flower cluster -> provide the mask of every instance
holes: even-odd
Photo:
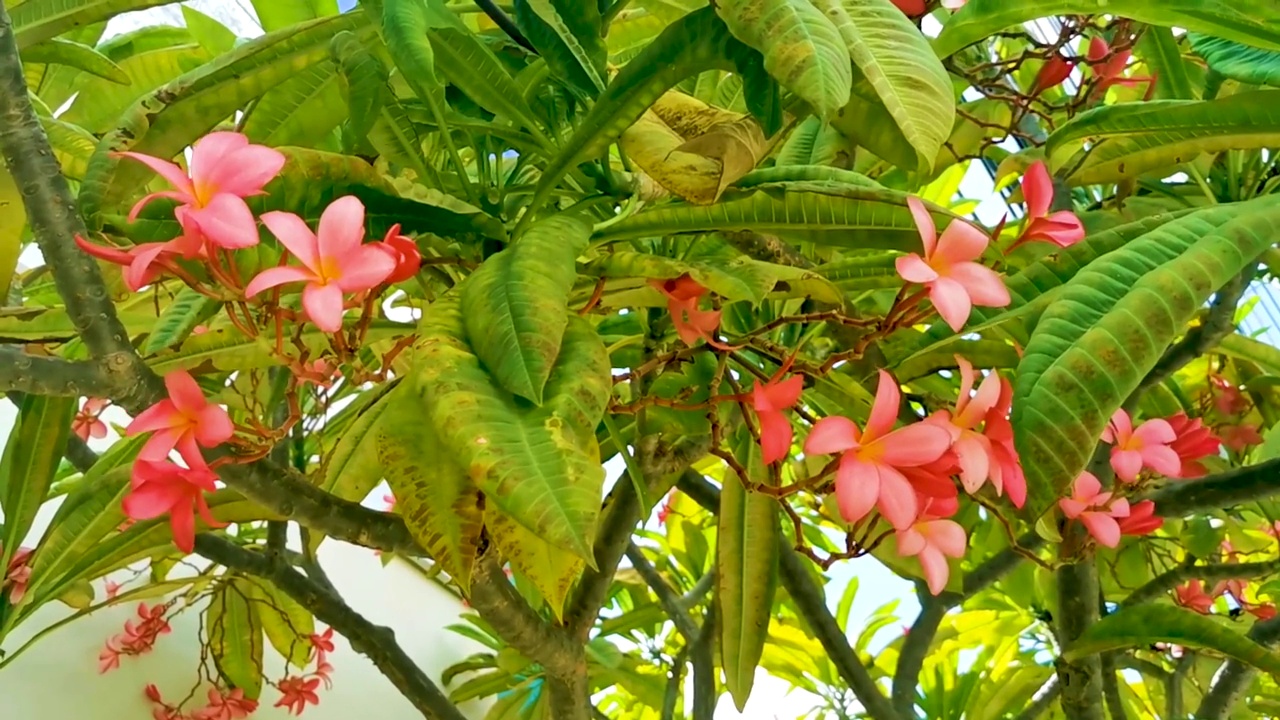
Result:
[[[245,697],[243,690],[238,688],[227,691],[217,687],[210,688],[207,692],[207,705],[189,714],[183,714],[179,707],[165,702],[155,684],[148,684],[144,689],[144,695],[154,704],[152,716],[154,720],[241,720],[256,712],[259,702]]]
[[[301,715],[308,705],[319,705],[318,689],[322,683],[326,689],[331,689],[333,668],[327,659],[328,653],[334,651],[333,631],[330,627],[322,633],[310,635],[310,640],[312,647],[311,661],[316,665],[314,671],[308,674],[289,676],[277,683],[276,687],[281,693],[281,697],[273,706],[283,708],[295,715]]]
[[[1262,602],[1251,602],[1246,599],[1247,581],[1240,579],[1232,579],[1218,582],[1206,592],[1207,584],[1197,580],[1189,581],[1174,588],[1174,599],[1177,604],[1205,615],[1211,615],[1216,599],[1225,595],[1230,597],[1243,612],[1248,612],[1260,620],[1268,620],[1276,616],[1277,609],[1274,603]]]
[[[16,606],[20,604],[25,596],[31,573],[29,563],[33,550],[27,547],[19,547],[12,555],[4,574],[0,578],[0,594],[8,592],[8,601],[11,606]],[[0,555],[4,548],[0,545]]]
[[[139,656],[151,651],[160,635],[170,634],[171,629],[166,617],[170,605],[160,604],[150,607],[145,603],[140,603],[136,608],[137,619],[127,620],[122,631],[109,639],[98,657],[99,674],[119,668],[122,656]]]

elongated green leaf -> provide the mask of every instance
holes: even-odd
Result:
[[[202,367],[224,371],[247,370],[277,366],[280,360],[274,351],[274,342],[262,336],[250,338],[228,324],[211,323],[209,330],[203,333],[190,335],[180,346],[156,353],[151,363],[153,370],[162,374],[179,369],[189,370]],[[373,321],[366,342],[373,342],[406,333],[406,325],[385,321]],[[329,345],[328,335],[320,331],[303,328],[300,339],[315,357]],[[356,318],[348,318],[353,325]]]
[[[591,542],[599,512],[600,490],[604,478],[597,448],[583,448],[576,421],[566,421],[561,407],[584,407],[584,399],[594,397],[589,386],[567,381],[561,395],[577,389],[569,403],[548,396],[545,407],[531,412],[520,409],[514,397],[496,386],[466,343],[459,300],[452,294],[433,302],[423,317],[412,363],[416,389],[425,398],[427,411],[447,450],[456,455],[488,500],[547,542],[592,561]],[[584,350],[565,342],[561,351],[569,360]],[[596,337],[592,356],[606,358],[602,345]],[[608,359],[591,375],[608,376]],[[550,385],[559,386],[554,368]]]
[[[365,37],[373,32],[358,10],[341,15],[312,21],[257,38],[140,98],[126,114],[121,125],[104,138],[91,162],[78,198],[83,214],[92,222],[102,210],[116,207],[153,176],[141,163],[120,160],[113,152],[127,150],[169,159],[243,105],[316,63],[326,61],[331,35],[345,28]]]
[[[1012,417],[1017,448],[1025,468],[1032,511],[1038,513],[1084,468],[1106,423],[1212,293],[1219,289],[1272,243],[1280,223],[1280,198],[1269,197],[1227,207],[1219,206],[1177,219],[1090,264],[1063,288],[1037,324],[1018,367]]]
[[[1187,100],[1195,97],[1179,45],[1170,28],[1158,27],[1148,27],[1139,38],[1137,48],[1147,66],[1155,77],[1155,99]]]
[[[785,87],[809,103],[820,117],[830,117],[848,102],[852,80],[850,54],[853,44],[849,34],[836,26],[843,24],[848,25],[849,18],[834,0],[816,5],[808,0],[721,0],[714,7],[736,39],[762,53],[765,69]],[[833,25],[833,13],[841,17]]]
[[[779,534],[777,501],[769,496],[747,490],[743,483],[748,481],[729,474],[723,485],[718,519],[716,599],[725,682],[740,712],[745,708],[767,639],[777,581]],[[767,480],[767,472],[760,458],[759,450],[745,430],[738,433],[736,457],[747,458],[745,465],[752,483]]]
[[[245,578],[236,582],[236,587],[242,590],[249,603],[257,625],[261,626],[268,640],[278,653],[296,668],[305,668],[310,661],[312,649],[310,637],[315,631],[314,619],[311,613],[268,581],[255,578]]]
[[[1150,171],[1168,169],[1195,159],[1199,154],[1234,149],[1273,147],[1280,143],[1280,90],[1263,90],[1237,94],[1209,101],[1156,101],[1099,107],[1081,114],[1051,134],[1045,147],[1051,169],[1074,185],[1112,182],[1135,177]],[[1079,149],[1086,140],[1091,144],[1085,149]]]
[[[397,508],[414,538],[465,592],[469,592],[472,565],[477,554],[484,517],[484,503],[478,490],[463,468],[443,445],[430,423],[422,400],[411,386],[405,385],[399,391],[389,395],[386,410],[377,426],[374,438],[376,452],[397,501]]]
[[[1188,33],[1188,39],[1193,50],[1202,57],[1211,69],[1230,79],[1246,84],[1280,86],[1280,48],[1270,50],[1253,47],[1229,40],[1199,33]]]
[[[1274,675],[1280,674],[1280,655],[1211,618],[1186,609],[1167,605],[1147,604],[1123,609],[1105,617],[1088,628],[1084,634],[1067,648],[1064,656],[1070,660],[1108,651],[1146,646],[1159,642],[1174,643],[1182,646],[1213,651]]]
[[[1280,375],[1280,350],[1264,342],[1237,334],[1231,334],[1224,338],[1218,348],[1225,355],[1250,361],[1259,365],[1268,373],[1274,375]]]
[[[515,20],[546,61],[554,74],[587,97],[594,97],[605,89],[605,67],[607,52],[602,35],[602,20],[597,0],[516,0],[514,4]]]
[[[249,603],[249,596],[241,581],[231,580],[220,585],[213,595],[205,616],[204,625],[210,653],[217,669],[225,681],[232,687],[242,689],[247,698],[256,700],[261,693],[263,678],[263,630]]]
[[[335,35],[330,45],[331,55],[339,70],[344,99],[347,107],[348,123],[345,129],[355,143],[367,137],[386,100],[388,72],[379,59],[351,32],[345,30]]]
[[[461,306],[469,344],[498,382],[509,391],[538,404],[542,403],[544,386],[558,354],[568,315],[568,294],[576,277],[575,259],[587,248],[592,227],[578,216],[566,214],[551,217],[535,224],[511,247],[489,258],[468,280],[461,292]]]
[[[198,43],[211,55],[217,55],[231,50],[236,41],[236,34],[217,20],[190,6],[182,5],[181,9],[186,26]]]
[[[88,162],[94,151],[97,143],[97,138],[79,126],[50,117],[42,117],[41,122],[64,175],[71,180],[78,181],[83,178],[88,166]],[[10,215],[7,219],[11,221],[14,216]]]
[[[251,0],[255,12],[264,30],[270,32],[315,19],[336,15],[338,11],[337,0],[290,0],[290,2],[279,2],[275,0]]]
[[[167,4],[170,0],[27,0],[9,10],[14,32],[20,51],[60,35],[74,28],[93,24],[110,18],[121,13]]]
[[[222,302],[203,295],[190,288],[184,287],[163,310],[141,349],[142,355],[150,355],[169,348],[184,341],[199,324],[212,318],[222,308]]]
[[[196,44],[181,44],[156,49],[133,55],[119,61],[119,66],[129,81],[123,85],[108,80],[83,78],[77,83],[79,94],[70,107],[59,119],[95,133],[105,132],[114,126],[122,113],[137,99],[187,72],[194,70],[210,59],[209,52]]]
[[[718,230],[749,230],[780,235],[790,239],[862,249],[888,249],[915,251],[919,248],[919,235],[906,204],[907,195],[898,191],[866,187],[839,186],[831,183],[784,183],[726,195],[716,205],[669,204],[610,225],[597,232],[593,239],[608,242],[633,238]],[[950,216],[935,208],[935,219],[941,224]]]
[[[808,166],[812,167],[827,166],[834,162],[837,156],[843,148],[843,140],[838,133],[819,117],[811,116],[801,122],[792,132],[776,155],[776,165],[780,168],[787,166]],[[743,187],[742,178],[734,184]],[[747,175],[752,175],[759,171],[753,171]]]
[[[584,160],[596,158],[621,136],[661,95],[682,80],[706,70],[719,68],[733,70],[755,81],[749,84],[748,105],[761,122],[766,136],[775,133],[781,124],[780,111],[771,115],[766,111],[778,108],[777,86],[766,80],[762,55],[735,39],[712,9],[708,7],[688,14],[672,24],[616,76],[579,124],[574,134],[563,146],[563,150],[550,162],[540,178],[530,205],[535,208],[544,202],[567,172]]]
[[[353,402],[363,404],[355,418],[348,426],[325,461],[325,474],[319,486],[328,493],[352,502],[360,502],[369,494],[383,477],[384,471],[375,449],[371,446],[375,439],[383,415],[392,404],[391,391],[400,383],[388,383],[377,390],[364,393]]]
[[[7,305],[10,284],[15,272],[22,249],[23,232],[26,226],[26,213],[20,192],[8,170],[0,166],[0,305]]]
[[[249,207],[257,214],[272,210],[287,211],[299,215],[314,228],[325,208],[336,198],[352,194],[364,203],[366,227],[370,237],[381,237],[393,224],[400,224],[404,233],[429,232],[443,236],[481,236],[505,239],[505,230],[501,222],[478,211],[468,214],[453,208],[401,197],[392,184],[371,165],[358,157],[296,147],[276,148],[286,156],[286,163],[280,174],[265,187],[265,194],[248,199]],[[158,202],[155,206],[146,208],[136,222],[130,223],[119,215],[104,215],[103,220],[106,227],[137,242],[153,242],[171,239],[182,231],[173,216],[172,207]]]
[[[1221,37],[1259,47],[1280,50],[1280,27],[1275,10],[1262,6],[1245,6],[1226,0],[971,0],[945,24],[934,45],[937,55],[943,58],[1011,26],[1055,15],[1083,15],[1106,14],[1130,18],[1145,23],[1166,27],[1176,27]]]
[[[331,63],[317,63],[264,94],[253,108],[244,124],[244,133],[253,141],[271,146],[288,145],[308,146],[320,143],[342,122],[346,114],[338,72]]]
[[[815,5],[833,20],[849,50],[851,57],[917,156],[917,162],[906,170],[930,169],[952,130],[955,118],[955,95],[947,72],[920,31],[891,0],[818,0]]]
[[[807,182],[852,185],[874,188],[882,187],[879,183],[864,175],[853,171],[816,165],[795,165],[783,166],[779,159],[779,166],[754,170],[748,173],[734,183],[735,187],[746,189],[763,185],[794,182],[803,183]]]
[[[119,66],[93,48],[83,44],[58,38],[52,38],[23,51],[22,56],[24,62],[64,65],[76,68],[90,74],[117,84],[128,84],[132,81],[126,72]]]
[[[14,428],[10,434],[0,461],[0,505],[4,518],[3,534],[0,538],[0,566],[7,567],[10,559],[24,540],[52,483],[64,451],[72,420],[78,407],[78,398],[46,397],[28,394],[22,402]]]
[[[484,508],[484,521],[489,537],[500,553],[510,561],[513,569],[532,582],[558,620],[563,618],[564,603],[573,584],[581,573],[585,564],[581,558],[555,547],[531,532],[520,523],[490,503]]]
[[[36,594],[66,576],[76,562],[125,520],[120,503],[129,485],[130,470],[128,465],[141,447],[141,442],[118,442],[86,475],[86,481],[66,498],[38,546],[31,560],[32,574],[28,592]],[[98,465],[104,465],[100,475]]]

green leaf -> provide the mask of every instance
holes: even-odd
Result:
[[[81,181],[86,171],[88,162],[94,151],[97,143],[97,138],[79,126],[50,117],[41,117],[41,123],[47,135],[54,154],[68,180]],[[0,206],[0,211],[7,213],[6,221],[16,222],[13,211]]]
[[[259,37],[141,97],[126,114],[121,125],[106,135],[90,163],[78,200],[86,219],[93,220],[101,210],[119,206],[154,174],[139,162],[123,161],[113,153],[126,150],[169,159],[248,102],[313,65],[328,58],[328,44],[333,34],[344,29],[365,35],[372,34],[360,11],[354,11],[341,15],[312,21]]]
[[[339,14],[337,0],[291,0],[287,3],[276,0],[251,0],[256,15],[265,32],[271,32],[311,20]]]
[[[144,355],[151,355],[183,342],[200,323],[210,320],[222,308],[222,302],[208,297],[188,287],[183,287],[164,309],[144,343],[140,352]]]
[[[59,38],[52,38],[23,51],[22,58],[24,63],[43,63],[69,66],[114,83],[121,84],[128,84],[132,81],[122,68],[93,48],[83,44]]]
[[[0,509],[4,516],[3,534],[0,538],[0,567],[7,567],[10,559],[25,539],[39,509],[45,500],[63,455],[73,418],[78,408],[78,397],[45,397],[28,394],[22,401],[15,425],[8,438],[0,464]]]
[[[608,396],[600,397],[596,388],[609,377],[607,356],[597,336],[591,346],[584,343],[585,333],[566,331],[557,368],[552,370],[545,406],[531,411],[517,403],[516,398],[495,385],[465,341],[459,300],[453,293],[432,303],[421,322],[412,365],[416,389],[425,398],[427,413],[448,451],[456,456],[489,501],[549,543],[593,562],[591,543],[599,513],[600,491],[604,479],[597,448],[586,447],[581,429],[593,413],[597,422]],[[584,365],[591,370],[576,377],[557,378],[558,368],[580,370]],[[585,438],[594,444],[594,433]]]
[[[443,445],[423,409],[424,402],[407,384],[388,396],[386,409],[377,425],[374,441],[378,458],[397,501],[396,509],[417,541],[465,593],[469,592],[472,566],[478,551],[484,516],[484,501],[465,469]]]
[[[917,156],[917,162],[904,168],[929,170],[950,134],[956,117],[955,96],[949,75],[918,28],[891,0],[818,0],[815,5],[834,20],[854,62]]]
[[[386,383],[374,391],[362,393],[353,403],[363,405],[326,458],[324,475],[319,487],[327,493],[352,502],[360,502],[372,491],[383,478],[384,469],[373,444],[383,416],[394,402],[391,391],[401,383]]]
[[[1209,297],[1270,245],[1280,221],[1280,198],[1268,197],[1245,203],[1215,207],[1174,220],[1090,264],[1062,289],[1036,326],[1017,371],[1012,418],[1017,448],[1026,472],[1032,513],[1039,513],[1086,466],[1101,433],[1113,412],[1123,403]]]
[[[490,257],[470,277],[461,290],[461,307],[469,344],[488,370],[505,389],[538,404],[542,403],[543,389],[558,354],[568,315],[568,295],[577,277],[575,259],[587,247],[592,227],[576,215],[564,214],[551,217],[534,224],[513,246]]]
[[[484,508],[484,522],[490,539],[499,551],[511,564],[513,569],[532,582],[558,620],[562,620],[565,601],[573,584],[581,573],[585,564],[581,558],[553,546],[528,530],[523,525],[491,503]]]
[[[849,18],[835,0],[816,5],[808,0],[722,0],[714,6],[734,37],[763,54],[765,68],[780,84],[808,102],[820,117],[831,117],[848,102],[852,78],[850,55],[853,44],[849,32],[836,27],[849,24]],[[840,16],[834,25],[832,15]],[[901,10],[896,13],[905,20]]]
[[[1103,618],[1091,626],[1065,651],[1064,656],[1068,661],[1107,651],[1147,646],[1157,642],[1172,643],[1191,648],[1210,650],[1273,675],[1280,674],[1280,655],[1208,617],[1186,609],[1167,605],[1147,604],[1125,608]]]
[[[1156,79],[1155,99],[1166,99],[1185,100],[1195,98],[1187,71],[1186,64],[1177,40],[1170,28],[1158,27],[1148,27],[1139,38],[1137,48],[1144,62]]]
[[[356,143],[367,137],[378,117],[386,100],[388,71],[378,58],[351,32],[343,31],[335,35],[330,44],[331,55],[339,70],[344,99],[347,107],[348,117],[347,131]]]
[[[280,362],[272,339],[262,336],[250,338],[229,324],[218,324],[214,322],[206,332],[190,336],[179,346],[158,353],[149,361],[153,370],[161,375],[178,369],[190,370],[200,368],[230,372],[278,366]],[[376,320],[370,323],[366,343],[403,335],[409,329],[404,324]],[[300,341],[311,350],[311,357],[317,357],[321,351],[329,347],[330,336],[307,325],[300,333]],[[349,317],[348,322],[354,324],[357,319]]]
[[[843,148],[843,140],[833,128],[817,116],[809,116],[799,123],[779,150],[775,159],[777,168],[771,168],[767,170],[779,169],[788,166],[806,166],[817,167],[831,165]],[[762,171],[758,170],[749,173],[734,184],[740,187],[749,187],[743,184],[743,180]],[[781,177],[777,180],[815,179],[813,178]]]
[[[204,626],[210,654],[220,675],[231,687],[241,689],[247,698],[255,700],[260,696],[263,682],[263,630],[249,603],[249,595],[241,581],[230,579],[223,582],[213,594],[205,616]]]
[[[1203,58],[1210,69],[1230,79],[1249,85],[1265,85],[1280,87],[1280,48],[1268,50],[1200,33],[1192,32],[1187,34],[1192,50]]]
[[[1195,159],[1201,154],[1225,150],[1273,147],[1280,144],[1280,90],[1262,90],[1236,94],[1208,101],[1169,100],[1102,106],[1078,115],[1051,134],[1045,147],[1051,170],[1073,185],[1102,183],[1137,177],[1149,171],[1166,170]]]
[[[297,669],[306,668],[311,658],[312,648],[310,636],[315,633],[314,619],[311,613],[268,581],[256,578],[244,578],[236,581],[236,587],[243,591],[251,606],[256,624],[262,627],[268,640],[278,653]]]
[[[215,56],[229,51],[234,47],[237,38],[236,34],[219,21],[192,7],[183,4],[181,9],[186,26],[196,40],[210,55]]]
[[[9,12],[18,49],[22,50],[55,37],[75,28],[107,20],[119,14],[166,4],[171,0],[26,0],[19,4],[11,2]]]
[[[1262,6],[1246,6],[1227,0],[970,0],[967,4],[948,20],[933,46],[939,58],[945,58],[970,45],[1012,26],[1055,15],[1088,15],[1105,14],[1130,18],[1139,22],[1165,27],[1175,27],[1217,36],[1259,47],[1280,50],[1280,16]]]
[[[308,146],[320,143],[334,131],[346,116],[339,74],[331,62],[313,65],[264,94],[250,112],[243,126],[244,133],[253,142],[270,146],[289,145]]]
[[[825,183],[861,186],[871,188],[879,188],[883,187],[880,183],[860,173],[844,169],[814,165],[783,165],[780,157],[778,166],[753,170],[733,183],[734,187],[745,189],[766,185],[789,183]]]
[[[742,429],[737,435],[735,457],[744,458],[749,478],[741,479],[728,472],[722,488],[717,537],[716,598],[725,683],[740,713],[745,708],[768,635],[777,583],[777,567],[779,546],[778,502],[772,497],[745,489],[744,482],[765,482],[768,477],[757,447],[749,433]]]
[[[607,52],[602,35],[602,20],[597,0],[514,0],[514,18],[556,76],[587,97],[594,97],[605,89],[605,68]]]
[[[593,241],[607,242],[680,233],[720,230],[751,230],[779,235],[787,239],[860,249],[890,249],[913,252],[920,246],[919,234],[906,204],[907,194],[897,191],[877,188],[841,186],[822,183],[788,183],[777,186],[764,186],[739,193],[726,193],[719,203],[711,206],[671,203],[609,225],[596,232]],[[950,215],[938,209],[932,211],[940,226]]]
[[[16,270],[23,246],[23,232],[26,226],[26,214],[21,194],[10,173],[4,168],[0,166],[0,305],[7,305],[10,284]]]
[[[766,110],[778,106],[777,88],[765,75],[761,55],[735,39],[709,6],[688,14],[671,24],[634,59],[620,71],[578,125],[573,135],[543,171],[529,205],[535,209],[546,200],[566,173],[583,161],[599,157],[665,92],[682,80],[706,70],[719,68],[733,70],[756,82],[748,83],[748,105],[760,120],[766,135],[775,134],[781,123],[781,114],[768,116]]]
[[[76,85],[79,93],[68,109],[58,119],[94,133],[104,133],[112,128],[125,110],[139,98],[182,75],[199,67],[210,59],[209,52],[195,44],[180,44],[159,48],[129,56],[116,62],[129,81],[124,85],[98,78],[80,78]]]

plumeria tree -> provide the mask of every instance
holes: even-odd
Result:
[[[816,698],[797,718],[952,719],[1254,718],[1279,716],[1280,572],[1280,350],[1239,330],[1247,288],[1274,275],[1280,224],[1280,8],[1215,0],[515,0],[365,0],[342,14],[334,1],[252,0],[265,34],[247,39],[187,6],[184,24],[104,35],[111,18],[164,0],[17,0],[0,9],[0,387],[19,411],[0,464],[0,670],[24,653],[11,634],[45,604],[64,602],[81,615],[125,603],[136,615],[103,642],[97,669],[107,674],[163,642],[176,613],[199,613],[203,653],[187,691],[140,687],[158,719],[236,720],[271,704],[302,715],[342,678],[335,633],[370,660],[425,718],[462,719],[458,702],[493,697],[489,720],[710,719],[722,694],[743,709],[761,669]],[[459,631],[488,649],[430,678],[387,630],[353,610],[316,558],[321,543],[347,542],[425,571],[471,608]],[[920,613],[900,617],[891,601],[867,620],[850,614],[859,583],[831,588],[827,573],[879,563],[913,583]],[[263,661],[268,645],[288,663],[283,673]],[[110,434],[108,406],[131,418]]]

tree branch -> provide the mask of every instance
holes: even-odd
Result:
[[[1179,516],[1206,509],[1219,509],[1280,495],[1280,457],[1268,461],[1196,480],[1172,484],[1148,496],[1157,506],[1156,512],[1163,516]]]
[[[948,611],[948,607],[944,602],[929,594],[922,583],[916,582],[916,593],[921,603],[922,609],[904,639],[893,678],[891,697],[894,708],[902,717],[913,717],[918,683],[923,664],[941,621]]]
[[[650,563],[641,550],[634,542],[630,542],[625,552],[633,567],[655,594],[659,605],[672,621],[676,629],[683,637],[686,643],[692,643],[698,634],[698,628],[681,603],[680,599],[654,566]]]
[[[475,0],[478,7],[512,40],[536,56],[539,52],[523,34],[513,20],[491,0]]]
[[[82,396],[105,397],[112,393],[113,388],[97,363],[89,362],[76,362],[54,357],[45,357],[28,354],[17,347],[0,347],[0,392],[16,391],[50,397],[78,397]]]
[[[856,654],[827,606],[822,590],[810,577],[805,567],[806,560],[789,545],[785,538],[780,537],[780,580],[801,614],[839,672],[873,720],[901,720],[899,715]],[[697,473],[687,471],[680,478],[678,487],[697,503],[712,512],[719,512],[719,490]]]
[[[1212,582],[1239,578],[1246,579],[1280,572],[1280,559],[1270,561],[1250,563],[1231,563],[1204,565],[1182,565],[1169,570],[1155,577],[1131,593],[1120,605],[1127,607],[1151,601],[1160,597],[1177,586],[1189,581],[1197,579]]]
[[[514,648],[543,665],[550,676],[567,677],[581,673],[585,674],[586,666],[583,648],[566,633],[545,622],[528,604],[506,577],[494,555],[488,553],[477,561],[473,574],[470,603],[495,630]],[[587,703],[584,695],[582,703]]]
[[[1118,675],[1116,665],[1116,652],[1103,652],[1100,656],[1100,661],[1102,674],[1103,692],[1107,709],[1112,720],[1129,720],[1120,692]]]
[[[1052,677],[1046,683],[1035,695],[1031,704],[1026,707],[1020,714],[1016,716],[1015,720],[1036,720],[1049,709],[1061,694],[1061,685],[1056,677]]]
[[[1225,662],[1217,673],[1209,692],[1205,694],[1195,715],[1195,720],[1224,720],[1230,716],[1231,709],[1247,691],[1256,673],[1256,669],[1242,662],[1233,659]],[[1247,634],[1250,639],[1270,648],[1280,642],[1280,616],[1269,620],[1256,622]]]
[[[714,644],[716,632],[716,618],[714,605],[709,605],[706,609],[699,633],[690,647],[690,660],[693,670],[692,680],[693,688],[693,705],[689,720],[712,720],[715,713],[717,699],[714,657]]]
[[[281,591],[310,611],[320,620],[341,633],[356,651],[370,659],[412,705],[431,720],[467,720],[461,713],[397,643],[393,631],[388,627],[376,625],[355,611],[340,598],[282,562],[273,562],[261,554],[240,547],[220,536],[203,533],[197,536],[195,548],[198,554],[231,570],[257,576],[268,580]]]
[[[1059,647],[1068,647],[1099,619],[1098,597],[1099,590],[1096,566],[1092,560],[1078,558],[1084,542],[1083,528],[1073,523],[1065,532],[1060,557],[1068,563],[1060,567],[1057,574],[1058,588],[1058,607],[1054,618]],[[1097,654],[1072,661],[1059,657],[1056,662],[1058,678],[1062,689],[1062,708],[1067,720],[1104,720],[1103,712],[1102,673],[1101,660]]]
[[[149,391],[162,391],[159,382],[137,355],[111,301],[97,263],[74,244],[75,235],[88,235],[72,194],[32,105],[18,52],[13,24],[8,12],[0,6],[0,152],[22,196],[31,231],[52,274],[74,327],[93,356],[101,361],[116,390],[111,396],[140,396]]]

